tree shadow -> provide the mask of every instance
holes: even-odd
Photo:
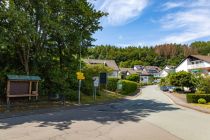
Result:
[[[152,114],[150,113],[156,113],[164,111],[172,111],[180,109],[175,107],[171,104],[170,104],[159,102],[155,100],[146,100],[142,99],[134,100],[123,99],[125,100],[119,102],[100,105],[91,106],[72,109],[66,109],[55,112],[48,113],[42,114],[30,115],[26,116],[18,117],[3,119],[0,120],[0,129],[7,129],[12,127],[18,125],[26,123],[33,123],[33,122],[37,123],[37,127],[45,127],[52,126],[56,129],[61,130],[70,129],[71,124],[77,121],[94,121],[103,124],[108,124],[113,122],[117,122],[121,124],[122,124],[129,121],[136,122],[140,121],[142,119]]]

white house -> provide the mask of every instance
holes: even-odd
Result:
[[[111,68],[113,71],[107,76],[111,77],[115,77],[118,78],[119,68],[115,61],[116,60],[106,60],[92,59],[84,59],[83,61],[87,64],[91,65],[98,64],[102,64],[106,66]]]
[[[190,55],[182,61],[176,68],[175,71],[177,72],[181,71],[185,71],[195,73],[209,74],[210,70],[210,56],[198,55]]]
[[[164,67],[163,70],[161,70],[159,74],[161,78],[168,76],[169,73],[175,72],[175,66],[170,66],[168,65]]]

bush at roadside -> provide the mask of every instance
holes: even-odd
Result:
[[[108,78],[108,80],[107,89],[111,91],[116,91],[117,89],[117,83],[119,79],[117,78]]]
[[[138,87],[138,83],[126,80],[122,80],[122,90],[120,92],[121,94],[128,95],[132,94],[136,91]]]
[[[210,102],[210,94],[187,94],[186,96],[188,104],[189,103],[198,103],[198,101],[201,97],[202,98],[206,100],[206,102]]]
[[[206,104],[207,103],[205,99],[201,98],[199,100],[198,98],[198,103],[201,104]]]
[[[127,75],[126,80],[137,82],[139,82],[139,75],[137,74],[132,74],[128,76]]]

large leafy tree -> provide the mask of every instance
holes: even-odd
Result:
[[[71,59],[76,59],[75,54],[78,54],[80,42],[82,42],[83,48],[81,49],[83,53],[87,47],[91,46],[91,42],[94,40],[91,36],[94,32],[102,28],[99,24],[99,19],[105,14],[99,11],[96,11],[91,4],[90,4],[85,0],[41,0],[37,1],[31,0],[2,0],[0,7],[0,31],[1,29],[0,43],[4,45],[8,49],[18,55],[21,63],[24,67],[24,71],[28,74],[33,69],[34,65],[40,62],[43,67],[42,61],[47,59],[46,64],[48,64],[51,62],[59,63],[61,70],[64,65],[69,65],[70,62],[75,62]]]

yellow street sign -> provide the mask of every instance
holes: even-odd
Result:
[[[84,80],[85,78],[84,73],[81,72],[77,72],[76,75],[77,75],[77,79],[80,80]]]

